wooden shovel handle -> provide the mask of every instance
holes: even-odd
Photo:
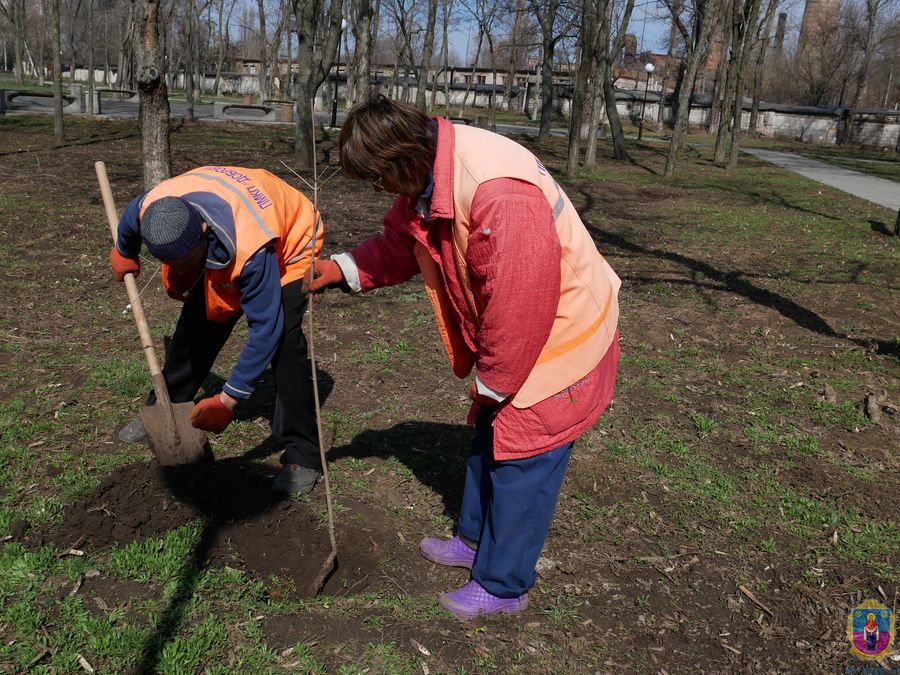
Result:
[[[152,378],[154,390],[158,401],[166,408],[170,408],[170,401],[164,378],[158,361],[149,327],[142,305],[135,278],[132,273],[127,273],[124,279],[135,322],[138,328],[141,343]],[[116,209],[104,162],[96,161],[95,168],[107,216],[114,246],[116,244],[119,218]]]

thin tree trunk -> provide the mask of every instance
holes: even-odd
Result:
[[[657,114],[657,123],[656,127],[657,131],[662,131],[665,120],[665,93],[668,82],[671,75],[671,65],[673,60],[677,30],[674,21],[670,25],[669,36],[667,46],[667,54],[663,72],[659,104]]]
[[[137,63],[137,85],[140,98],[139,118],[141,129],[144,164],[144,182],[147,190],[171,176],[171,154],[169,120],[170,111],[159,41],[159,2],[155,0],[136,0],[134,44]]]
[[[195,57],[194,48],[194,33],[193,18],[194,0],[187,0],[185,7],[185,23],[183,24],[185,49],[184,86],[187,108],[187,122],[191,123],[195,121],[194,109],[194,61]]]
[[[268,47],[267,40],[265,10],[265,5],[264,0],[257,0],[260,39],[259,50],[259,91],[260,103],[265,99],[270,98],[266,89],[267,83],[267,49]]]
[[[542,50],[543,56],[541,66],[541,108],[538,141],[540,145],[549,139],[552,121],[554,96],[552,77],[552,61],[556,43],[552,38],[552,33],[545,33],[542,42]]]
[[[450,86],[453,73],[450,69],[449,62],[449,53],[448,38],[450,14],[450,9],[452,4],[452,0],[442,0],[443,14],[442,18],[443,26],[442,60],[444,72],[445,110],[445,117],[450,118]]]
[[[46,0],[41,0],[41,14],[42,14],[38,56],[39,60],[38,67],[38,82],[40,86],[44,86],[45,82],[45,72],[46,36],[46,27],[48,14]]]
[[[603,90],[606,111],[614,147],[614,159],[632,161],[627,149],[624,131],[618,111],[614,87],[612,64],[618,61],[624,47],[626,32],[634,6],[634,0],[627,0],[618,29],[616,38],[602,62]],[[611,17],[607,17],[607,23],[611,25]]]
[[[515,77],[522,51],[520,44],[521,36],[522,15],[524,10],[524,0],[516,0],[515,12],[510,40],[505,97],[505,110],[511,110],[512,93]]]
[[[673,18],[678,22],[678,26],[686,45],[686,57],[682,62],[684,70],[681,74],[678,96],[678,110],[666,160],[665,176],[670,177],[674,174],[683,139],[687,132],[690,109],[690,101],[700,64],[706,57],[709,50],[708,39],[711,26],[712,10],[710,0],[696,0],[691,31],[688,31],[677,14],[673,11]],[[667,0],[668,5],[672,10],[672,4]]]
[[[741,0],[733,0],[729,4],[723,22],[725,29],[723,36],[723,46],[720,67],[724,67],[725,53],[729,54],[724,80],[719,80],[717,87],[717,95],[721,89],[722,96],[715,99],[719,104],[719,113],[715,123],[711,123],[711,128],[715,126],[716,139],[714,155],[714,161],[718,164],[724,163],[726,154],[726,141],[734,108],[733,99],[736,95],[740,98],[740,93],[736,93],[736,70],[739,60],[736,50],[740,50],[740,45],[735,44],[735,29],[733,25],[735,21],[740,21]],[[725,49],[726,44],[734,49]]]
[[[434,41],[435,27],[437,12],[437,0],[428,0],[428,11],[425,35],[421,62],[417,76],[417,84],[416,107],[426,113],[426,102],[427,78],[429,73],[432,56],[434,49]]]
[[[580,37],[579,42],[580,55],[574,81],[571,115],[569,120],[567,166],[566,172],[569,177],[577,176],[579,161],[579,149],[584,110],[585,92],[595,58],[595,48],[597,40],[597,30],[594,0],[584,0],[582,4]]]
[[[53,58],[53,82],[54,104],[54,133],[56,140],[60,143],[64,142],[65,136],[63,109],[61,59],[60,54],[61,49],[60,22],[60,0],[51,0],[52,10],[52,36]]]
[[[863,61],[856,82],[855,92],[847,113],[845,131],[840,141],[840,145],[847,145],[852,141],[853,129],[861,99],[867,83],[869,70],[871,62],[872,51],[875,47],[874,38],[877,16],[882,0],[866,0],[866,34],[863,44]]]
[[[724,111],[730,107],[724,92],[726,84],[726,71],[729,61],[729,50],[731,39],[730,21],[733,8],[733,0],[723,0],[721,16],[716,20],[720,22],[722,40],[719,50],[719,55],[714,78],[711,100],[710,121],[708,132],[710,135],[717,134],[717,148],[718,146],[718,132]]]
[[[753,42],[752,37],[756,32],[761,0],[746,0],[743,9],[741,22],[734,21],[736,33],[733,37],[732,42],[734,49],[738,54],[739,61],[735,86],[735,94],[729,158],[727,168],[732,169],[736,167],[738,163],[743,110],[743,79]]]
[[[88,52],[87,109],[87,114],[91,116],[95,115],[94,104],[94,34],[93,9],[94,0],[87,0],[88,4],[87,14],[88,16],[88,26],[87,26],[89,41]]]
[[[470,74],[470,78],[469,78],[460,109],[459,115],[461,118],[464,114],[464,110],[468,97],[468,95],[474,82],[477,64],[479,59],[483,38],[483,34],[479,29],[479,37],[477,47]],[[475,97],[477,103],[477,91]]]
[[[759,38],[759,46],[755,66],[752,90],[752,100],[749,124],[749,134],[756,134],[757,130],[761,92],[770,35],[775,12],[778,6],[778,0],[769,0],[762,34]]]

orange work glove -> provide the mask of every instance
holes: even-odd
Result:
[[[122,255],[114,245],[109,255],[110,264],[117,282],[122,282],[126,274],[130,272],[136,277],[140,274],[140,263],[138,258],[131,258]]]
[[[316,275],[309,285],[309,293],[319,294],[323,293],[326,288],[336,288],[341,286],[345,280],[340,266],[335,262],[331,260],[318,260],[315,265],[315,271]]]
[[[485,406],[499,406],[501,402],[478,393],[476,384],[473,381],[470,386],[469,395],[470,399],[478,405]]]
[[[233,418],[233,412],[221,399],[217,394],[200,400],[194,407],[190,415],[191,423],[193,427],[214,433],[220,433],[226,428]]]

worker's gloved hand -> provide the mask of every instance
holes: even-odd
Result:
[[[500,405],[500,402],[494,399],[478,393],[476,384],[473,381],[470,386],[469,395],[470,399],[478,405],[487,406],[496,406]]]
[[[339,265],[335,262],[331,260],[318,260],[315,265],[315,278],[309,283],[308,288],[309,292],[315,294],[322,294],[326,288],[339,288],[344,282],[344,278],[343,273]]]
[[[222,399],[222,395],[218,394],[200,400],[195,404],[190,417],[192,426],[202,430],[214,433],[220,433],[226,428],[233,418],[233,410]]]
[[[117,282],[122,282],[126,274],[130,272],[136,277],[140,274],[140,263],[138,258],[131,258],[122,255],[114,245],[110,253],[110,264]]]

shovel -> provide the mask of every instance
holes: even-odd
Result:
[[[152,378],[157,404],[143,406],[140,415],[157,460],[163,465],[178,465],[196,462],[207,458],[206,446],[207,440],[205,432],[193,427],[190,422],[190,414],[195,404],[191,402],[173,404],[170,400],[166,384],[158,361],[147,321],[142,306],[134,275],[128,272],[124,280],[135,321],[137,325],[142,346]],[[117,214],[104,162],[97,161],[95,167],[114,244],[116,243],[119,218]]]

